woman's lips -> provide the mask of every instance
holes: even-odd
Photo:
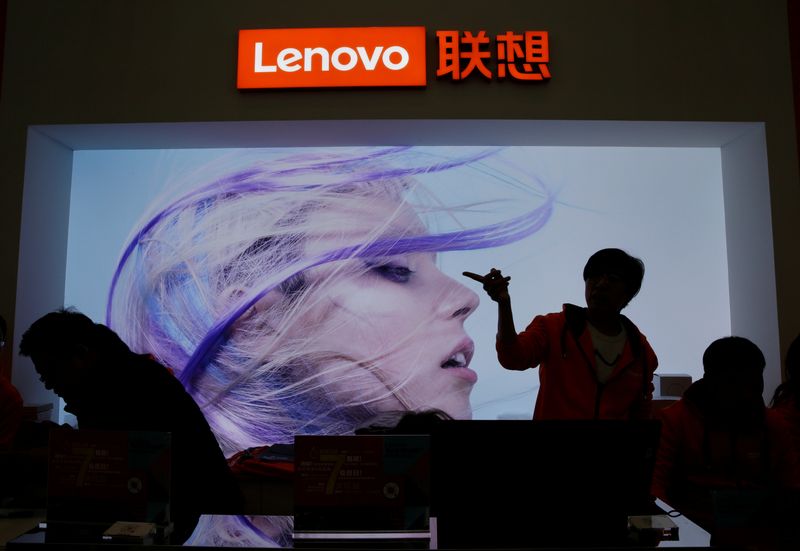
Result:
[[[468,382],[472,384],[476,383],[478,379],[478,375],[475,371],[468,368],[448,368],[448,373],[452,375]]]
[[[478,381],[478,376],[476,372],[468,368],[470,362],[474,353],[474,342],[468,337],[458,343],[444,361],[439,365],[444,369],[454,376],[473,384]]]

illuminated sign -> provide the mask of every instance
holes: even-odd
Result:
[[[425,38],[425,27],[370,27],[366,28],[338,28],[241,30],[239,36],[238,69],[237,87],[241,89],[255,88],[347,87],[370,86],[422,86],[426,85]]]
[[[529,31],[519,34],[508,31],[495,37],[496,49],[496,74],[499,79],[509,78],[524,81],[540,81],[549,79],[551,75],[548,67],[549,57],[549,37],[547,31]],[[490,40],[485,31],[479,31],[476,35],[467,30],[462,35],[457,31],[436,31],[439,47],[439,65],[437,69],[437,77],[449,77],[453,80],[461,80],[476,71],[490,80],[494,77],[488,62],[492,56]]]
[[[241,30],[239,36],[237,88],[373,87],[426,86],[425,27],[367,27],[362,28],[321,28]],[[521,32],[507,31],[491,37],[483,30],[478,31],[438,30],[436,34],[438,45],[437,78],[458,81],[469,77],[532,82],[550,80],[548,31],[530,30]]]

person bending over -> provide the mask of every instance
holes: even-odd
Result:
[[[171,372],[147,355],[136,354],[110,329],[75,311],[59,310],[48,314],[36,321],[23,335],[20,345],[20,354],[31,358],[43,384],[66,401],[65,410],[75,415],[80,429],[171,432],[172,436],[172,465],[171,510],[174,527],[171,543],[182,543],[191,533],[202,513],[238,513],[242,503],[241,495],[218,444],[198,406]]]

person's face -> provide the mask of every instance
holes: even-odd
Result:
[[[706,375],[710,383],[712,402],[715,409],[722,416],[745,416],[763,407],[763,373],[757,368],[750,369],[731,369],[723,374],[719,374],[710,376]]]
[[[630,299],[626,283],[619,274],[608,271],[608,273],[602,273],[594,274],[588,277],[585,282],[585,297],[587,305],[589,309],[608,314],[613,314],[618,313],[623,309]]]
[[[464,330],[464,321],[477,307],[479,300],[476,294],[445,274],[436,266],[434,254],[415,253],[385,258],[357,259],[338,264],[332,263],[309,274],[312,284],[328,277],[328,285],[313,299],[316,303],[306,317],[307,328],[315,333],[310,338],[313,350],[326,350],[352,360],[345,363],[346,370],[321,375],[329,396],[337,396],[345,403],[363,402],[376,411],[437,408],[456,418],[471,418],[469,395],[478,375],[468,367],[473,354],[474,344]],[[397,214],[397,205],[373,199],[357,223],[351,217],[349,234],[322,240],[309,247],[328,250],[355,237],[362,240],[365,233],[386,225],[387,219],[394,219],[387,230],[390,235],[395,227],[413,227],[416,234],[423,231],[417,216],[407,209]]]
[[[47,389],[52,391],[69,403],[80,399],[82,390],[87,387],[88,365],[84,354],[67,355],[62,357],[51,354],[37,354],[32,356],[35,369],[39,376],[40,380]]]

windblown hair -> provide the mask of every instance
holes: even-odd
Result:
[[[354,154],[299,154],[247,167],[180,196],[145,218],[123,251],[108,294],[107,321],[135,351],[150,353],[177,373],[185,386],[200,404],[226,455],[252,446],[291,442],[294,434],[347,434],[375,415],[373,403],[401,390],[386,383],[382,392],[360,387],[354,375],[348,396],[330,391],[325,382],[352,372],[354,362],[380,379],[380,358],[351,358],[317,345],[317,322],[313,318],[330,286],[389,257],[413,253],[479,249],[507,244],[536,232],[547,222],[552,210],[554,195],[535,178],[523,183],[486,165],[497,150],[474,150],[458,158],[437,157],[409,148],[362,148]],[[529,212],[483,227],[431,233],[429,221],[443,214],[452,219],[459,209],[473,210],[477,205],[444,206],[418,182],[417,176],[449,170],[460,166],[532,190],[537,196]],[[393,205],[390,217],[378,220],[369,214],[377,203]],[[397,335],[397,347],[409,337]],[[415,213],[410,224],[408,211]]]

